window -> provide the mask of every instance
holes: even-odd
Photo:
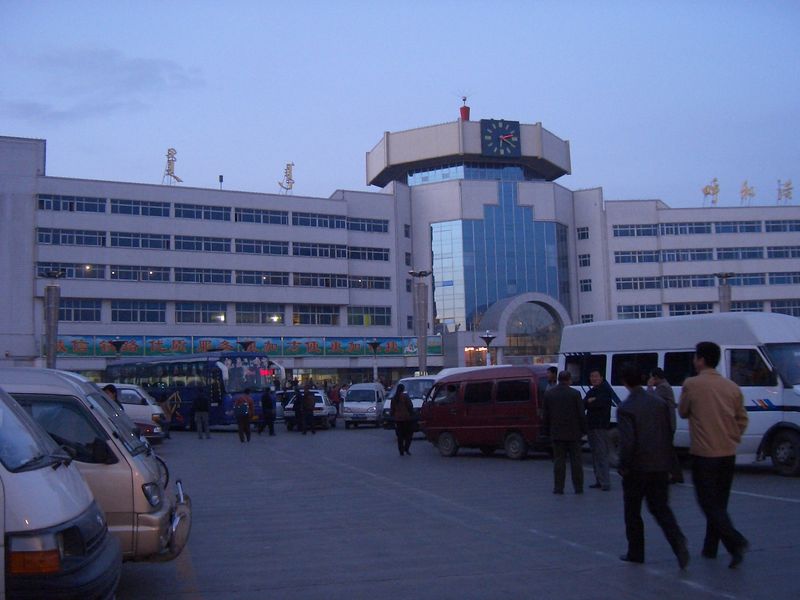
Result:
[[[112,322],[153,322],[164,323],[166,320],[166,302],[160,301],[118,300],[112,300],[111,305]]]
[[[777,247],[767,247],[767,258],[800,258],[800,246],[779,246]]]
[[[727,222],[715,222],[715,233],[739,233],[762,232],[762,226],[761,221],[731,221]]]
[[[170,249],[170,236],[167,234],[154,234],[126,232],[115,232],[111,231],[111,247],[124,247],[150,249],[159,249],[166,250]]]
[[[170,281],[170,267],[141,266],[111,265],[111,280],[142,281]]]
[[[267,255],[288,255],[289,247],[289,243],[282,241],[256,240],[254,239],[235,239],[235,251],[238,253],[243,253]]]
[[[231,239],[225,238],[195,236],[175,235],[175,250],[211,252],[230,252],[231,246]]]
[[[15,394],[15,399],[28,411],[31,416],[48,434],[57,439],[73,453],[77,462],[88,463],[96,462],[92,450],[97,439],[106,440],[107,436],[96,422],[94,417],[76,400],[70,397],[41,394]]]
[[[771,272],[769,275],[769,281],[770,285],[784,285],[788,284],[793,285],[800,284],[800,272]]]
[[[348,276],[344,274],[310,273],[294,273],[293,278],[293,285],[299,287],[345,288],[348,288]]]
[[[714,275],[672,275],[662,277],[663,287],[666,289],[683,288],[704,287],[714,287],[715,284]]]
[[[226,320],[226,303],[222,302],[175,302],[175,317],[176,323],[201,323],[224,324]]]
[[[762,259],[764,254],[763,247],[742,247],[738,248],[717,248],[717,260],[734,260],[757,259]]]
[[[669,384],[673,386],[681,386],[686,378],[691,377],[696,375],[693,363],[694,352],[665,352],[664,367],[665,375]]]
[[[484,382],[466,383],[464,391],[464,404],[487,404],[491,402],[491,397],[493,384],[490,380],[489,382]]]
[[[280,211],[246,208],[235,208],[235,221],[252,223],[288,225],[288,212],[284,211]]]
[[[672,303],[668,305],[669,309],[669,316],[679,316],[699,314],[707,314],[713,312],[713,305],[709,302],[700,302],[696,303]]]
[[[347,217],[340,215],[320,214],[300,212],[292,212],[292,225],[297,226],[318,227],[336,229],[344,229],[347,225]]]
[[[358,231],[378,233],[388,233],[388,220],[379,219],[361,218],[347,217],[347,229],[353,231]]]
[[[89,197],[52,195],[41,194],[37,196],[38,202],[38,208],[41,210],[106,213],[106,199]]]
[[[59,321],[82,322],[101,322],[101,300],[97,299],[83,299],[61,298],[59,308]]]
[[[391,277],[371,276],[349,276],[348,280],[350,288],[357,289],[380,289],[387,290],[391,289]]]
[[[662,309],[660,304],[647,304],[643,305],[617,305],[617,319],[653,318],[662,316]]]
[[[589,228],[587,227],[579,227],[576,229],[577,235],[577,239],[580,240],[584,240],[589,239]]]
[[[411,232],[411,226],[408,224],[404,224],[404,237],[409,238],[410,238]]]
[[[751,273],[747,274],[739,274],[728,278],[728,283],[732,286],[742,286],[765,285],[766,279],[766,275],[763,273]]]
[[[54,245],[97,246],[103,248],[106,244],[106,235],[104,231],[90,230],[58,229],[54,228],[37,228],[37,239],[39,244]]]
[[[756,350],[752,348],[740,348],[738,349],[731,349],[726,351],[728,361],[730,377],[732,381],[741,387],[773,386],[777,385],[777,379],[775,374],[769,369],[764,361]]]
[[[352,260],[384,261],[389,261],[389,249],[365,247],[350,247],[348,253],[348,258]]]
[[[679,249],[661,250],[661,260],[664,262],[688,262],[713,260],[713,249],[709,248],[697,248],[693,249]]]
[[[228,207],[175,203],[175,218],[184,218],[210,220],[221,221],[231,221],[231,209]]]
[[[412,292],[412,280],[407,278],[406,281],[406,291],[410,293]]]
[[[641,237],[658,236],[658,226],[654,224],[638,224],[636,225],[613,225],[612,229],[613,233],[613,237]]]
[[[580,317],[580,322],[583,323],[589,323],[594,321],[594,317],[593,314],[582,314]]]
[[[285,286],[289,286],[289,273],[277,271],[236,271],[236,284],[249,285],[264,285]]]
[[[582,254],[578,256],[578,262],[580,267],[590,267],[591,265],[591,258],[589,254]]]
[[[769,220],[765,222],[766,232],[800,232],[800,220]]]
[[[118,214],[166,217],[170,217],[170,203],[166,202],[146,201],[119,199],[111,199],[111,214]]]
[[[405,255],[405,265],[407,266],[411,266],[412,262],[412,258],[411,253],[406,252]]]
[[[711,224],[707,222],[700,222],[696,223],[664,223],[660,224],[660,231],[661,235],[684,235],[707,234],[711,233]]]
[[[347,246],[335,244],[322,244],[303,242],[292,242],[292,251],[294,256],[309,256],[314,257],[337,258],[343,259],[347,257]]]
[[[187,268],[175,267],[175,282],[182,283],[218,283],[227,284],[231,283],[231,270],[215,269]]]
[[[732,301],[730,307],[730,312],[759,312],[763,311],[763,302],[761,301],[751,300],[753,301]]]
[[[565,362],[565,370],[571,374],[573,385],[589,386],[589,374],[593,371],[598,370],[604,377],[606,376],[607,356],[604,354],[582,354],[578,355],[567,355]]]
[[[523,379],[521,380],[510,380],[512,381],[502,380],[497,382],[496,397],[496,402],[526,402],[530,401],[530,387],[529,380]]]
[[[348,325],[363,326],[391,326],[391,307],[350,306],[348,309]]]
[[[622,277],[616,278],[616,290],[622,290],[656,289],[661,289],[661,278],[657,276],[650,276],[648,277]]]
[[[259,324],[282,325],[284,322],[284,307],[282,304],[270,303],[236,303],[235,307],[237,324]]]
[[[592,283],[591,279],[583,279],[579,281],[579,287],[581,292],[591,292],[592,290]]]
[[[407,329],[409,330],[413,330],[413,316],[411,315],[407,315]]]
[[[612,356],[611,381],[611,385],[624,385],[621,378],[621,372],[622,368],[625,364],[632,363],[638,365],[646,379],[641,383],[644,384],[650,371],[658,366],[658,354],[654,352],[652,353],[617,353]]]
[[[293,325],[339,325],[339,307],[334,305],[295,304],[293,314]]]
[[[778,313],[786,314],[797,317],[800,317],[800,300],[796,299],[788,299],[784,300],[771,300],[771,312]]]
[[[653,263],[659,261],[659,254],[658,250],[647,250],[643,251],[615,251],[614,253],[615,263],[621,264],[634,263]]]
[[[62,277],[68,279],[105,279],[105,265],[97,264],[63,263],[53,262],[38,262],[36,265],[36,277],[51,277],[50,273],[55,272],[60,272]]]

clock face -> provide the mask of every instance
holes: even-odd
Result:
[[[517,157],[521,156],[520,130],[520,125],[518,121],[495,120],[481,120],[481,146],[483,155],[503,157]]]

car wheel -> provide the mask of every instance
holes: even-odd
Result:
[[[453,435],[448,432],[444,432],[439,435],[437,442],[437,446],[439,451],[442,456],[449,457],[455,456],[457,454],[459,447]]]
[[[351,425],[350,422],[345,421],[345,429],[349,429]]]
[[[292,431],[294,428],[294,423],[291,421],[287,421],[286,423],[286,427],[288,431]]]
[[[794,431],[788,430],[784,430],[778,432],[774,437],[772,447],[771,457],[773,465],[780,474],[786,476],[795,476],[800,475],[800,434]]]
[[[358,426],[358,424],[356,423],[352,423],[352,427],[355,428],[359,427]]]
[[[481,446],[480,449],[481,453],[485,456],[490,456],[494,454],[496,449],[492,446]]]
[[[336,428],[337,422],[335,417],[329,421],[331,429],[332,428]]]
[[[523,459],[527,454],[527,444],[524,438],[520,433],[513,432],[506,435],[504,442],[504,447],[507,457],[516,460]]]

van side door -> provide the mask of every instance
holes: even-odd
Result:
[[[725,347],[723,358],[727,376],[741,388],[749,420],[749,424],[742,437],[737,453],[751,454],[756,452],[763,436],[775,423],[783,419],[783,409],[782,388],[779,384],[776,372],[771,369],[768,363],[757,348],[751,347]]]
[[[459,444],[464,446],[487,445],[498,443],[498,440],[502,440],[502,433],[494,415],[494,405],[493,396],[494,380],[485,381],[469,381],[463,385],[463,401],[462,416],[455,435]]]

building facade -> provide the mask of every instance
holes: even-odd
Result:
[[[776,311],[800,316],[800,206],[673,209],[658,200],[604,201],[601,188],[570,191],[555,181],[571,171],[569,145],[538,124],[492,119],[471,122],[465,113],[458,121],[385,135],[366,156],[367,183],[383,188],[378,192],[337,191],[325,198],[51,177],[45,175],[46,141],[0,137],[0,282],[5,310],[0,312],[0,364],[43,364],[45,287],[57,285],[60,289],[58,367],[96,371],[118,357],[224,349],[264,349],[294,375],[343,380],[371,379],[375,363],[387,381],[416,371],[419,363],[414,319],[426,332],[427,365],[433,370],[486,362],[485,332],[489,329],[494,360],[516,363],[552,360],[564,325],[578,322],[720,311],[720,273],[731,287],[730,310]],[[416,306],[428,314],[416,319],[413,293],[418,282],[428,301]],[[368,342],[379,342],[374,354]]]

